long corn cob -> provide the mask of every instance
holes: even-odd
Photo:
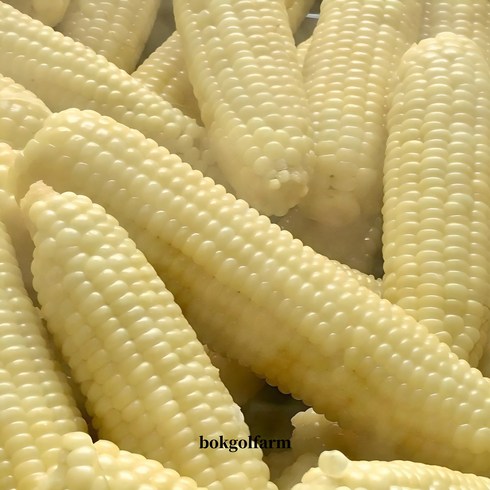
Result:
[[[5,3],[0,3],[0,66],[4,75],[9,76],[40,97],[53,112],[72,107],[89,108],[94,109],[141,131],[148,137],[169,148],[198,169],[204,172],[211,161],[203,128],[126,73],[90,49],[22,14]]]
[[[311,43],[303,67],[303,71],[314,131],[315,165],[308,194],[299,205],[306,215],[317,221],[341,227],[353,222],[359,217],[366,222],[379,217],[382,201],[382,172],[386,135],[385,122],[387,97],[393,84],[393,72],[402,54],[418,37],[422,9],[420,0],[347,0],[339,2],[328,0],[322,2],[319,21],[313,33]]]
[[[145,45],[158,12],[159,0],[104,0],[72,0],[61,23],[57,26],[57,30],[89,47],[119,67],[127,71],[133,71]]]
[[[365,490],[377,490],[381,488],[415,490],[432,490],[438,488],[457,490],[488,490],[490,486],[490,479],[470,474],[465,474],[442,467],[426,465],[409,461],[351,461],[339,451],[326,451],[321,454],[318,463],[318,467],[311,470],[303,476],[302,482],[294,486],[292,490],[332,490],[336,489],[349,490],[355,490],[361,488]]]
[[[164,43],[150,54],[133,73],[132,76],[146,85],[173,105],[191,117],[200,120],[200,113],[198,103],[196,99],[185,68],[185,63],[180,36],[176,30],[172,35],[167,38]],[[285,3],[292,32],[296,31],[313,3],[313,0],[286,0]]]
[[[413,459],[483,474],[490,474],[489,380],[452,353],[450,349],[400,308],[363,287],[339,266],[304,246],[245,203],[235,198],[139,133],[93,113],[74,110],[51,116],[49,123],[26,147],[12,174],[20,196],[32,180],[42,178],[58,189],[81,189],[103,205],[129,229],[148,257],[176,249],[181,252],[174,267],[185,281],[200,269],[206,273],[194,277],[200,286],[207,276],[215,277],[200,294],[201,313],[212,310],[216,321],[200,325],[199,335],[215,351],[224,352],[248,366],[284,391],[289,392],[329,418],[388,449],[401,459]],[[112,138],[125,142],[125,148],[118,148],[120,158],[101,151],[101,142]],[[195,263],[195,268],[182,270],[183,256]],[[224,323],[221,318],[226,314],[236,321]],[[95,147],[103,157],[91,157]],[[57,156],[58,146],[66,145],[61,155]],[[193,327],[198,328],[198,318],[193,318]]]
[[[94,444],[88,434],[77,432],[70,432],[59,439],[60,453],[56,463],[42,480],[36,490],[85,490],[89,489],[106,490],[136,489],[153,490],[205,490],[199,486],[190,478],[180,476],[176,471],[163,467],[160,463],[147,459],[140,455],[119,449],[115,444],[105,440],[98,440]]]
[[[45,104],[34,94],[15,82],[11,78],[0,76],[0,142],[5,142],[13,148],[18,150],[22,149],[27,142],[41,127],[44,120],[51,112]]]
[[[238,195],[265,214],[283,215],[306,194],[311,160],[310,125],[301,73],[292,34],[283,0],[245,0],[218,2],[196,2],[188,0],[177,0],[173,4],[177,29],[181,37],[188,75],[199,103],[201,117],[208,131],[211,148],[224,175]]]
[[[248,439],[249,430],[238,407],[220,380],[219,376],[173,298],[146,259],[115,220],[87,198],[72,193],[58,194],[43,184],[33,185],[20,205],[29,223],[35,246],[33,265],[34,284],[48,327],[73,371],[73,375],[87,399],[87,409],[100,436],[114,442],[123,449],[140,453],[196,480],[198,484],[212,490],[241,488],[262,490],[276,487],[267,483],[269,470],[261,460],[261,449],[251,447],[234,452],[214,448],[202,449],[200,439]]]
[[[481,50],[487,61],[490,61],[490,3],[486,0],[459,1],[449,0],[424,0],[423,22],[420,37],[422,39],[434,37],[438,34],[445,32],[450,32],[465,36],[474,41]]]
[[[385,161],[383,218],[384,266],[383,291],[386,298],[399,305],[448,345],[460,357],[476,366],[482,354],[483,346],[487,340],[490,296],[490,250],[488,243],[490,228],[490,70],[478,47],[466,37],[447,32],[413,46],[403,56],[398,70],[399,80],[394,90],[387,122],[389,134]]]
[[[43,23],[50,26],[55,26],[62,20],[69,5],[72,0],[7,0],[6,2],[18,10]]]
[[[59,449],[56,444],[58,435],[78,430],[85,430],[86,426],[73,400],[67,380],[56,363],[46,342],[40,318],[29,299],[23,286],[20,271],[4,224],[0,222],[0,425],[0,444],[3,469],[9,474],[1,473],[2,483],[14,482],[15,490],[32,490],[48,469]],[[9,468],[4,464],[7,460]]]

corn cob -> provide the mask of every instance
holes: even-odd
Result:
[[[260,448],[248,448],[235,452],[200,448],[200,439],[248,439],[249,432],[239,409],[220,380],[219,376],[173,298],[146,259],[115,220],[87,198],[72,193],[58,194],[44,184],[33,185],[22,201],[21,207],[27,219],[35,245],[33,264],[34,285],[49,329],[71,368],[74,377],[87,399],[87,409],[100,436],[109,439],[123,449],[140,453],[196,480],[198,484],[212,490],[240,488],[255,489],[276,488],[267,484],[268,469],[262,461]]]
[[[467,489],[478,490],[488,490],[490,486],[490,479],[470,474],[465,474],[442,467],[426,465],[409,461],[351,461],[338,450],[322,452],[318,461],[318,467],[311,470],[303,476],[302,482],[294,486],[293,490],[331,490],[335,489],[354,490],[361,488],[365,490],[377,490],[381,488],[423,490],[432,490],[438,488],[445,488],[453,490],[463,490]]]
[[[15,82],[11,78],[0,76],[0,142],[5,142],[14,149],[22,149],[27,142],[42,125],[44,120],[51,112],[43,102],[31,92]]]
[[[6,2],[18,10],[43,23],[50,26],[55,26],[62,20],[69,5],[71,0],[7,0]]]
[[[402,54],[418,37],[422,7],[420,0],[395,0],[388,2],[384,0],[347,0],[340,2],[329,0],[322,2],[319,21],[313,33],[311,43],[303,67],[303,71],[314,131],[315,164],[308,195],[298,204],[307,216],[317,221],[338,227],[345,226],[359,218],[365,222],[370,222],[380,214],[382,199],[382,169],[386,136],[385,121],[387,96],[393,84],[393,72]]]
[[[481,50],[487,61],[490,61],[490,3],[486,0],[473,0],[469,2],[456,1],[452,0],[424,0],[423,20],[420,39],[430,38],[444,32],[450,32],[465,36],[474,41]]]
[[[303,67],[307,52],[311,43],[311,36],[304,41],[297,45],[297,51],[298,61],[301,67]]]
[[[105,57],[119,67],[129,72],[135,68],[149,35],[157,14],[160,0],[119,0],[115,1],[81,0],[73,0],[70,5],[61,23],[57,26],[57,30],[77,41],[79,41]]]
[[[447,32],[413,46],[403,56],[398,70],[399,80],[394,90],[387,122],[389,133],[385,164],[384,189],[384,274],[383,285],[384,296],[404,309],[448,345],[460,357],[477,366],[488,331],[490,284],[488,238],[490,234],[490,171],[488,167],[490,150],[490,69],[476,45],[465,37]]]
[[[202,490],[192,479],[180,476],[176,471],[166,468],[156,461],[148,460],[140,455],[119,449],[115,444],[105,440],[98,440],[95,444],[87,434],[78,432],[72,432],[63,436],[60,441],[61,453],[56,464],[50,470],[36,490],[84,490],[88,489],[107,490],[135,489],[156,490]]]
[[[88,48],[17,11],[7,4],[0,2],[0,64],[3,73],[33,92],[54,112],[70,107],[90,108],[109,115],[124,124],[134,127],[177,154],[204,173],[210,160],[203,128],[135,80],[131,76]]]
[[[85,430],[86,426],[75,405],[66,379],[56,363],[46,342],[43,327],[35,309],[27,296],[15,258],[13,249],[4,225],[0,222],[0,397],[0,442],[2,465],[1,482],[9,484],[13,482],[15,490],[32,490],[49,467],[58,450],[56,443],[56,435],[78,430]]]
[[[176,30],[172,35],[167,38],[160,47],[153,51],[133,73],[132,76],[146,85],[184,113],[200,121],[200,113],[198,103],[196,99],[185,68],[185,63],[180,36]],[[313,2],[312,0],[286,0],[285,3],[291,28],[295,32],[310,9]]]
[[[306,194],[311,156],[310,126],[301,72],[297,59],[293,36],[289,24],[283,0],[267,0],[223,2],[205,2],[203,7],[198,1],[178,0],[173,3],[177,29],[181,37],[188,75],[199,103],[201,117],[208,131],[210,146],[224,175],[238,196],[245,199],[260,211],[270,215],[283,215]]]
[[[46,125],[26,147],[21,158],[17,159],[11,177],[16,181],[16,194],[21,196],[31,181],[42,178],[58,189],[81,189],[118,218],[151,258],[177,249],[176,262],[165,271],[170,275],[179,270],[181,281],[198,283],[190,294],[199,295],[202,315],[213,313],[214,322],[200,322],[197,316],[191,320],[202,340],[214,350],[234,358],[286,392],[303,401],[327,418],[393,452],[399,459],[414,459],[475,473],[490,474],[489,380],[452,353],[450,349],[400,308],[363,287],[334,262],[320,256],[241,201],[237,199],[141,134],[93,112],[73,110],[51,116]],[[107,145],[114,138],[126,142],[124,148]],[[195,268],[182,269],[186,260],[194,261]],[[182,287],[179,302],[185,300],[186,287]],[[225,315],[235,321],[223,322]]]

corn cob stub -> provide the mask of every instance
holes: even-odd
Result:
[[[250,435],[240,410],[220,380],[218,374],[172,297],[145,258],[114,219],[87,198],[71,193],[58,194],[40,183],[31,187],[21,204],[32,231],[35,247],[33,265],[34,285],[49,328],[73,372],[74,377],[87,399],[87,409],[100,436],[116,443],[120,448],[140,453],[196,480],[198,484],[211,490],[276,488],[268,481],[268,469],[261,459],[261,449],[249,448],[234,452],[199,447],[201,436],[205,438],[245,439]]]

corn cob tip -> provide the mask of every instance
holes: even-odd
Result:
[[[37,181],[31,184],[25,195],[20,200],[20,206],[22,211],[27,215],[30,209],[34,203],[45,198],[50,195],[57,194],[52,187],[48,186],[42,181]]]

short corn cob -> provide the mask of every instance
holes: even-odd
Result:
[[[72,0],[70,5],[61,23],[57,26],[57,30],[89,47],[119,67],[130,72],[135,68],[149,35],[157,14],[160,0],[104,0]]]
[[[422,39],[434,37],[438,34],[445,32],[450,32],[465,36],[474,41],[481,50],[487,61],[490,61],[490,3],[486,0],[459,1],[451,0],[424,0],[424,5],[423,20],[420,38]]]
[[[91,112],[73,110],[52,116],[16,162],[12,176],[20,196],[32,180],[42,178],[58,189],[81,189],[114,214],[138,242],[149,258],[176,250],[176,262],[167,268],[166,273],[180,271],[180,280],[197,283],[193,292],[199,299],[201,314],[212,311],[215,322],[199,322],[198,315],[191,320],[202,340],[215,350],[239,361],[285,392],[289,392],[343,427],[369,438],[401,459],[412,459],[482,474],[490,474],[490,405],[490,381],[451,352],[449,348],[400,308],[363,287],[336,264],[303,245],[244,202],[235,198],[139,133]],[[126,143],[124,148],[110,147],[107,142],[115,138]],[[181,287],[180,301],[185,299],[185,287]],[[196,265],[185,269],[188,260]],[[223,322],[225,315],[235,321]]]
[[[43,23],[50,26],[55,26],[62,20],[69,5],[72,0],[7,0],[6,2],[18,10]]]
[[[30,301],[24,288],[12,246],[4,225],[0,222],[0,422],[0,446],[2,454],[2,463],[1,482],[14,482],[15,490],[32,490],[48,469],[59,449],[56,436],[73,431],[87,430],[73,399],[67,380],[55,361],[47,344],[39,316]],[[5,461],[9,462],[9,469],[5,466]],[[5,474],[3,470],[11,474]]]
[[[89,435],[79,432],[72,432],[60,438],[60,454],[57,462],[42,481],[36,490],[84,490],[88,489],[107,490],[135,489],[154,490],[199,490],[196,483],[190,478],[182,477],[175,471],[164,467],[158,462],[147,459],[140,455],[119,449],[114,443],[104,440],[99,440],[93,443]]]
[[[311,160],[310,124],[301,72],[297,59],[296,51],[283,0],[245,0],[201,3],[190,0],[174,0],[173,5],[177,29],[181,37],[188,75],[199,103],[201,117],[208,131],[210,146],[224,175],[238,196],[245,199],[260,211],[269,215],[283,215],[306,194]]]
[[[409,461],[351,461],[339,451],[326,451],[321,454],[318,463],[318,467],[311,470],[303,476],[302,482],[294,486],[292,490],[332,490],[336,489],[349,490],[361,489],[366,490],[377,490],[381,488],[415,490],[432,490],[438,488],[457,490],[488,490],[490,486],[490,479],[470,474],[465,474],[442,467],[426,465]]]
[[[312,36],[311,44],[303,66],[304,79],[312,117],[316,161],[308,194],[299,205],[306,215],[317,221],[340,227],[345,226],[359,218],[367,223],[380,214],[382,199],[382,172],[386,135],[385,122],[387,97],[393,84],[393,74],[400,57],[411,44],[417,40],[421,18],[421,0],[347,0],[339,2],[327,0],[321,3],[320,18]]]
[[[164,43],[150,54],[133,73],[132,76],[146,85],[184,113],[200,121],[200,113],[198,103],[196,99],[185,68],[185,63],[180,36],[176,30],[172,35],[167,38]],[[285,0],[291,30],[295,32],[311,7],[313,0]]]
[[[123,449],[140,453],[196,480],[198,484],[212,490],[243,488],[260,490],[276,487],[267,484],[269,470],[261,460],[261,450],[257,448],[244,449],[234,453],[217,449],[200,449],[200,438],[248,439],[249,432],[239,409],[220,380],[219,376],[173,298],[146,259],[115,220],[87,198],[71,193],[58,194],[40,182],[32,187],[21,203],[35,244],[33,264],[34,285],[49,329],[72,370],[74,377],[87,399],[87,409],[100,436],[109,439]]]
[[[135,80],[131,76],[88,48],[26,16],[0,1],[0,65],[2,72],[35,93],[53,112],[71,107],[92,108],[138,130],[179,155],[196,168],[204,172],[211,161],[203,128]]]
[[[13,148],[18,150],[22,149],[27,142],[41,127],[44,120],[51,112],[45,104],[34,94],[15,82],[11,78],[0,76],[0,142],[5,142]]]
[[[403,56],[398,70],[399,80],[394,90],[387,122],[389,134],[385,161],[383,222],[384,262],[383,295],[399,305],[448,345],[460,357],[476,366],[482,354],[483,346],[487,340],[490,296],[490,249],[488,245],[490,228],[490,69],[476,45],[465,37],[446,32],[413,46]]]

